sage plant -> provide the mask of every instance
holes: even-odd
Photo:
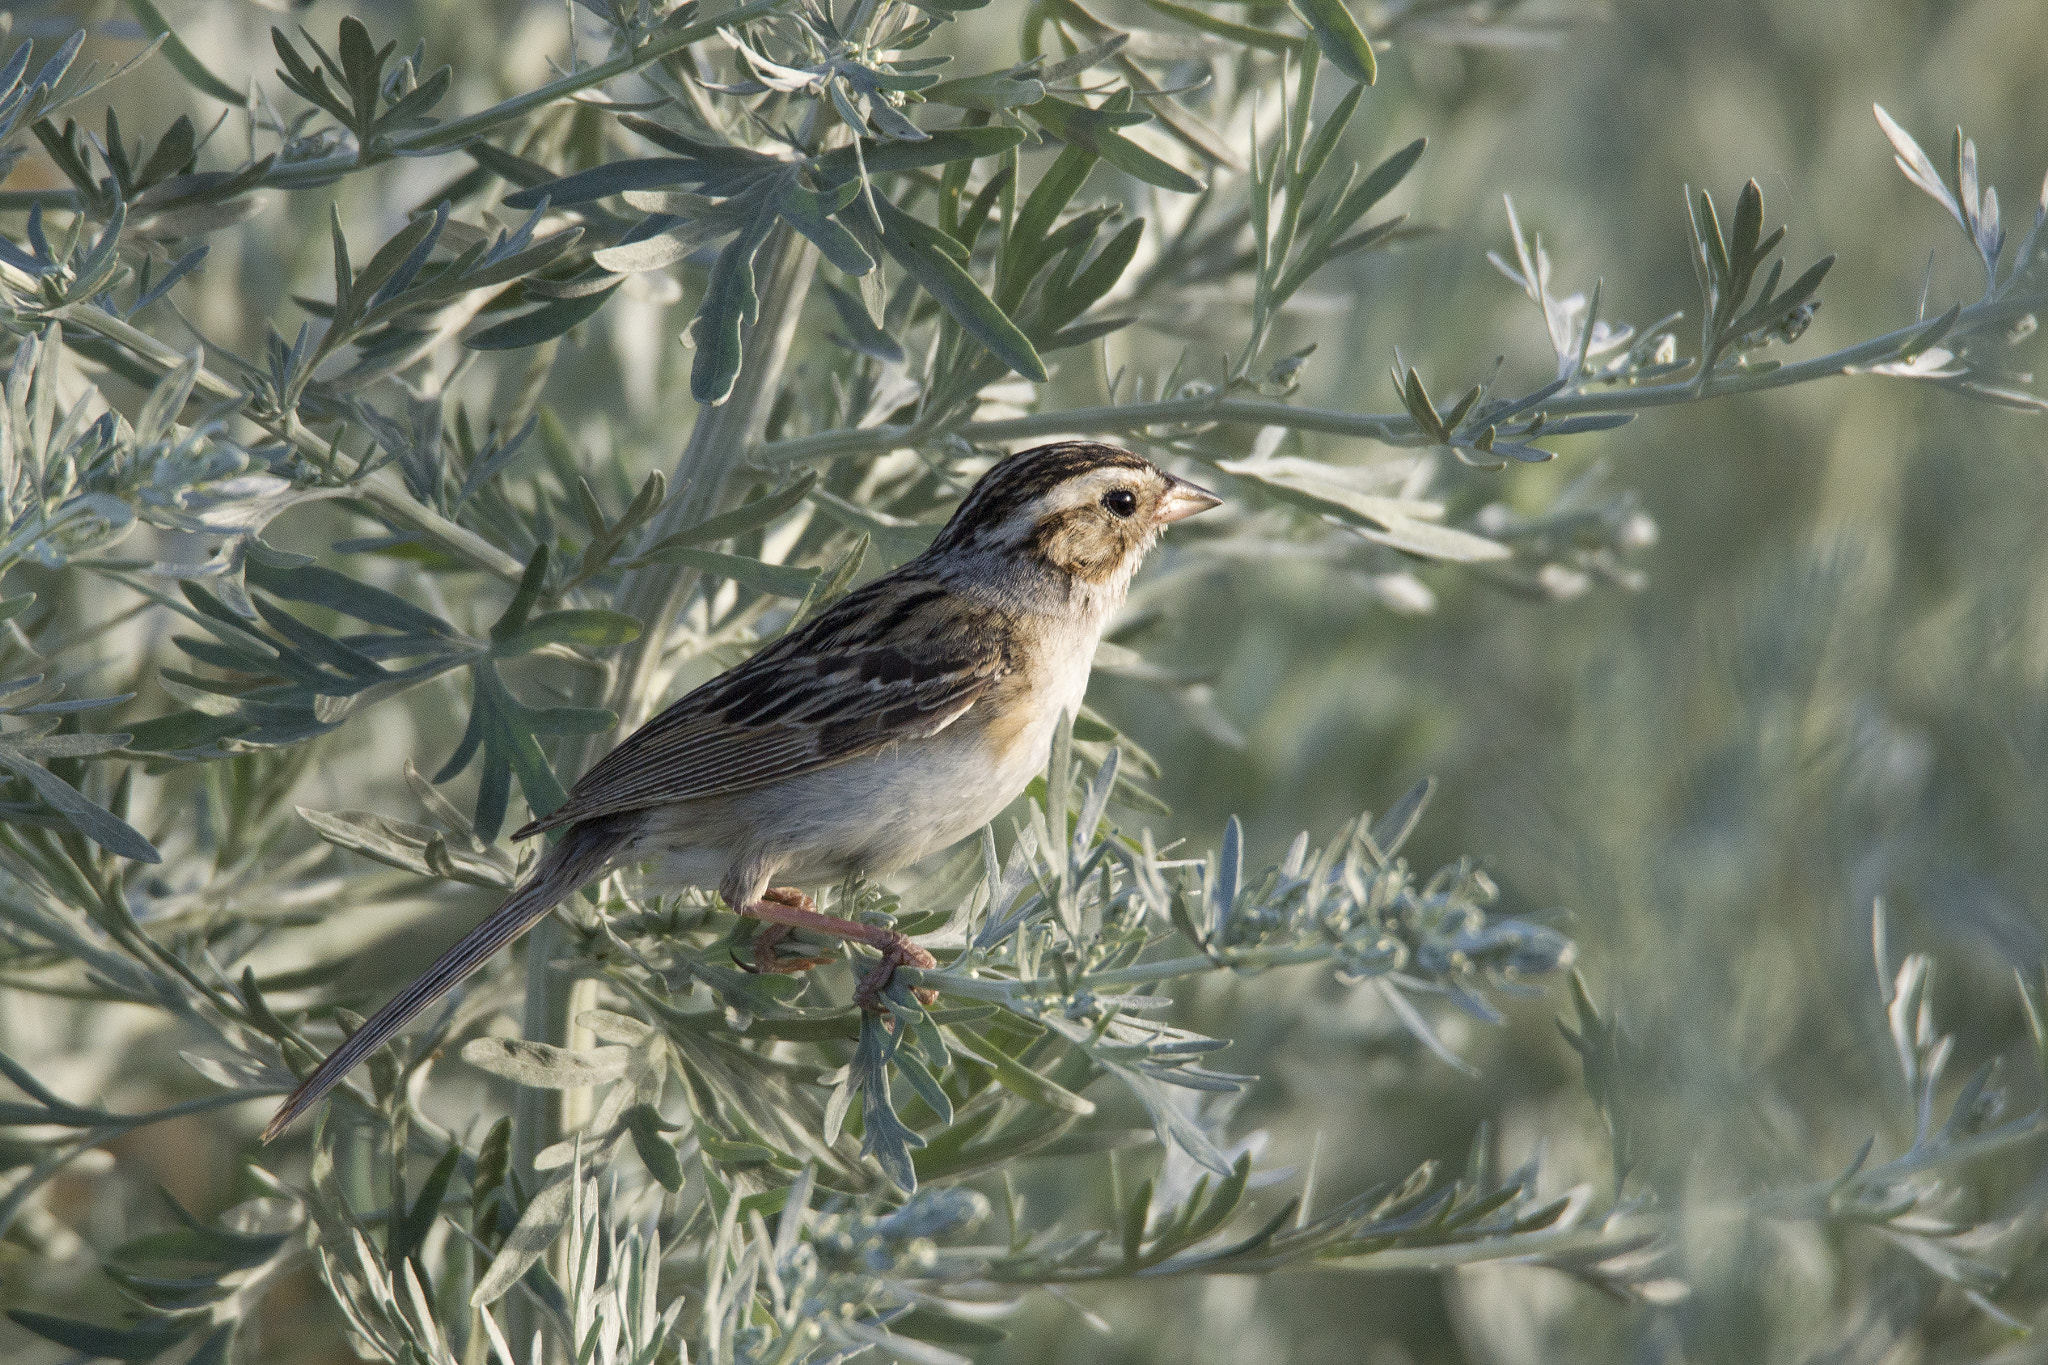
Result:
[[[1921,300],[1887,332],[1823,355],[1801,353],[1831,267],[1769,228],[1758,184],[1684,199],[1699,293],[1645,326],[1607,315],[1508,206],[1498,271],[1539,310],[1555,363],[1524,392],[1488,357],[1398,356],[1387,412],[1308,407],[1291,306],[1336,261],[1415,248],[1427,225],[1387,207],[1426,146],[1354,160],[1353,116],[1375,99],[1376,48],[1440,40],[1443,5],[1390,6],[1365,26],[1338,0],[1254,1],[1236,18],[1169,0],[1095,13],[1073,0],[1013,5],[1014,49],[968,50],[951,25],[991,0],[578,0],[553,77],[462,113],[499,51],[430,52],[349,16],[332,33],[273,29],[275,69],[239,90],[150,3],[130,5],[154,41],[118,69],[84,60],[85,34],[18,44],[0,74],[0,171],[28,162],[58,188],[0,190],[0,978],[21,1009],[74,1009],[127,1037],[173,1039],[194,1096],[142,1113],[93,1102],[89,1068],[36,1069],[6,1054],[4,1229],[53,1245],[52,1183],[134,1132],[200,1114],[242,1139],[370,1001],[345,976],[383,928],[429,901],[470,908],[516,884],[534,855],[504,835],[676,692],[770,641],[874,571],[918,554],[973,477],[1004,449],[1066,433],[1121,441],[1227,491],[1231,507],[1168,545],[1130,611],[1183,610],[1244,560],[1285,554],[1398,591],[1415,562],[1440,563],[1539,598],[1629,588],[1655,529],[1627,493],[1582,480],[1538,512],[1508,513],[1503,490],[1563,441],[1663,408],[1860,373],[2040,409],[2012,359],[2048,296],[2040,204],[2014,249],[1962,135],[1944,171],[1881,109],[1901,170],[1957,222],[1984,271],[1981,297]],[[747,926],[707,893],[654,899],[623,873],[576,897],[275,1149],[246,1151],[250,1196],[213,1220],[171,1206],[168,1227],[94,1249],[130,1311],[115,1323],[17,1305],[18,1326],[83,1356],[278,1359],[265,1298],[311,1269],[362,1356],[396,1362],[958,1360],[1001,1336],[986,1310],[1024,1291],[1139,1278],[1330,1268],[1363,1275],[1500,1261],[1544,1266],[1631,1298],[1669,1298],[1675,1214],[1634,1184],[1627,1028],[1569,968],[1576,947],[1553,922],[1507,915],[1478,857],[1417,869],[1403,856],[1431,783],[1255,866],[1235,819],[1207,844],[1160,847],[1150,827],[1174,781],[1108,714],[1086,709],[1063,728],[1042,781],[979,841],[887,886],[850,879],[823,902],[919,936],[942,965],[899,972],[883,1015],[852,1009],[842,971],[802,980],[741,971]],[[1381,1189],[1327,1190],[1308,1172],[1264,1172],[1232,1131],[1227,1041],[1173,1023],[1177,989],[1206,977],[1270,988],[1297,966],[1371,993],[1447,1068],[1442,1011],[1498,1023],[1502,997],[1554,991],[1613,1150],[1609,1182],[1556,1190],[1536,1166],[1501,1171],[1482,1140]],[[1992,1312],[2003,1267],[1973,1253],[1972,1175],[2048,1131],[2048,1110],[2013,1115],[1989,1070],[1950,1095],[1924,954],[1894,964],[1880,936],[1872,1011],[1887,1010],[1914,1115],[1909,1149],[1860,1161],[1827,1186],[1758,1191],[1740,1215],[1872,1231]],[[686,297],[692,427],[676,449],[593,439],[561,417],[558,372],[610,308]],[[236,298],[264,341],[245,356],[205,323],[210,247],[280,201],[329,203],[322,289]],[[1027,1208],[1016,1164],[1052,1155],[1108,1172],[1110,1207]],[[197,111],[124,128],[102,93],[146,59],[176,73]],[[1119,637],[1095,661],[1211,726],[1207,689]],[[1365,437],[1384,451],[1363,464],[1319,457],[1314,435]],[[2046,1067],[2043,983],[2023,975],[2019,997]],[[402,213],[395,186],[424,164],[439,186]]]

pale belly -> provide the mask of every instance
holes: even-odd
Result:
[[[748,795],[740,802],[765,843],[789,852],[781,876],[799,883],[835,879],[857,870],[881,875],[906,866],[967,836],[1000,814],[1042,766],[1047,744],[1027,736],[1000,756],[970,735],[942,736],[847,762]]]
[[[731,796],[649,810],[645,830],[621,862],[647,860],[647,881],[653,886],[723,888],[753,899],[768,883],[815,887],[857,871],[880,875],[899,869],[962,840],[996,817],[1043,770],[1061,711],[1078,712],[1091,651],[1078,651],[1080,664],[1047,681],[1030,716],[1004,736],[971,711],[942,733]]]

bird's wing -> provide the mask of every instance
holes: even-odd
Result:
[[[942,730],[966,712],[1010,669],[1010,639],[994,615],[967,604],[947,589],[912,575],[891,575],[849,595],[816,619],[680,699],[618,745],[579,780],[562,807],[519,830],[515,837],[611,813],[710,797],[762,786]]]

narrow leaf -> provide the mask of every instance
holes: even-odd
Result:
[[[883,246],[965,331],[1011,369],[1035,382],[1044,382],[1048,376],[1043,363],[1027,337],[958,264],[936,245],[938,234],[910,217],[886,199],[877,199],[886,229]]]
[[[490,327],[464,338],[464,346],[477,351],[511,350],[533,346],[560,336],[594,315],[620,286],[614,284],[600,291],[578,297],[554,299],[534,310]]]
[[[1293,0],[1297,13],[1311,30],[1322,53],[1346,76],[1361,85],[1373,85],[1376,80],[1376,62],[1369,42],[1355,19],[1340,0]]]
[[[172,29],[159,8],[150,0],[126,0],[128,7],[142,28],[152,37],[161,39],[163,55],[173,68],[191,85],[205,95],[238,108],[246,107],[247,97],[210,71]]]

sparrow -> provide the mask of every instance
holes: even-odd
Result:
[[[515,831],[515,839],[562,830],[531,876],[505,902],[351,1034],[282,1104],[263,1135],[270,1142],[400,1029],[587,882],[615,869],[643,864],[650,891],[714,886],[730,908],[769,925],[751,945],[758,971],[803,970],[828,959],[785,960],[774,946],[796,928],[864,943],[881,955],[856,989],[856,1004],[875,1009],[898,966],[934,967],[935,959],[898,930],[823,914],[798,886],[826,884],[856,871],[882,876],[954,843],[995,818],[1043,768],[1062,715],[1077,715],[1100,638],[1144,557],[1166,526],[1218,505],[1220,498],[1115,445],[1069,440],[1007,456],[981,476],[923,554],[858,589],[649,720],[582,776],[561,806]]]

